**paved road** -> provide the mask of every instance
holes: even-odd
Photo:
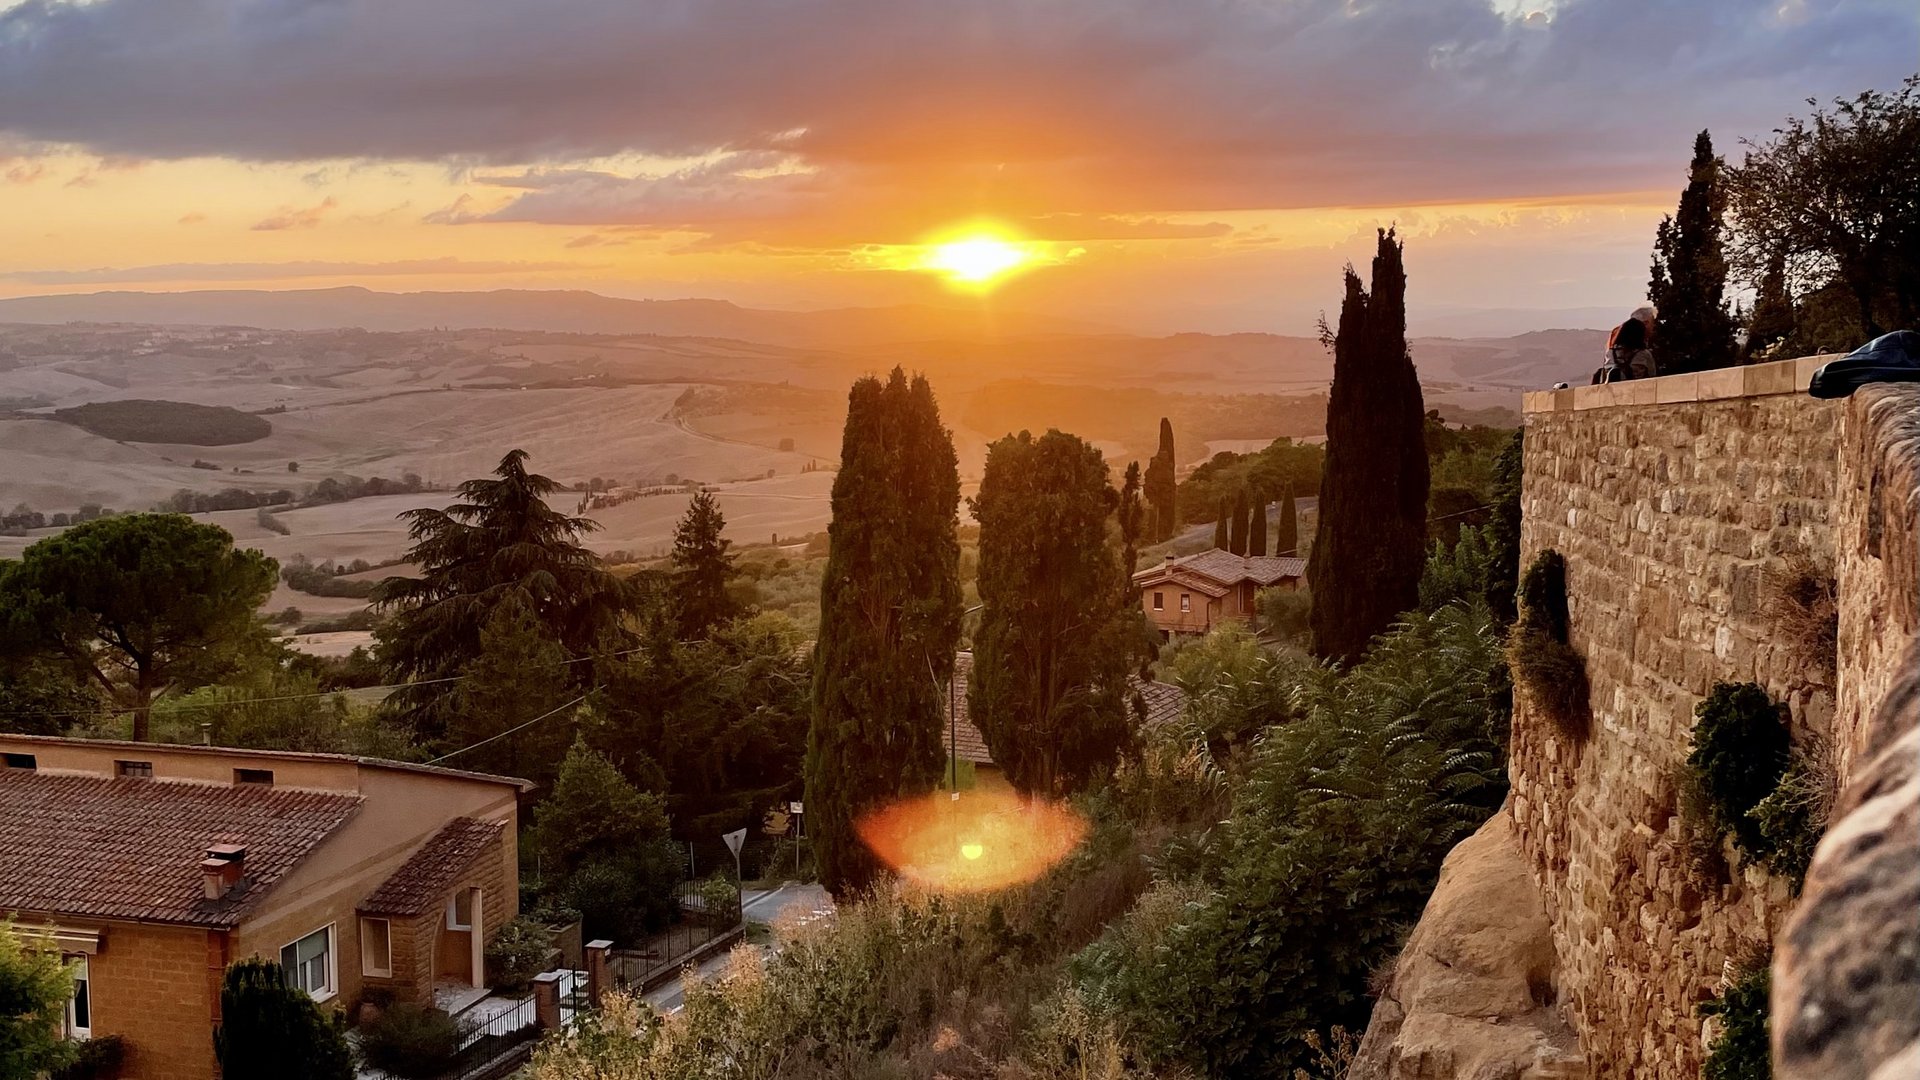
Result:
[[[800,918],[812,918],[833,911],[832,899],[824,888],[816,884],[788,884],[772,890],[747,890],[743,895],[743,913],[749,922],[770,923],[784,913]],[[670,1014],[678,1012],[684,1005],[684,979],[677,978],[646,995],[646,999],[659,1013]],[[729,960],[726,952],[705,959],[696,969],[701,977],[709,977],[724,968]]]

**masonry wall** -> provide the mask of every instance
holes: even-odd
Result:
[[[216,1018],[219,980],[227,959],[224,932],[195,928],[107,922],[102,932],[100,950],[88,959],[94,1037],[118,1035],[124,1039],[128,1053],[121,1074],[127,1080],[209,1080],[216,1075],[212,1031]]]
[[[1547,547],[1566,557],[1573,646],[1586,658],[1594,722],[1588,740],[1578,744],[1518,701],[1512,743],[1513,821],[1552,924],[1556,956],[1555,989],[1597,1077],[1697,1077],[1703,1053],[1697,1004],[1716,993],[1727,962],[1771,942],[1794,901],[1787,884],[1735,859],[1727,880],[1703,880],[1686,858],[1673,777],[1689,750],[1695,706],[1715,681],[1755,681],[1789,706],[1796,739],[1826,738],[1850,761],[1859,716],[1876,705],[1915,622],[1913,505],[1871,510],[1871,477],[1899,468],[1894,418],[1906,416],[1908,458],[1920,439],[1911,427],[1920,389],[1872,388],[1845,402],[1819,402],[1800,392],[1818,359],[1527,396],[1522,566]],[[1767,575],[1802,557],[1840,582],[1842,608],[1838,666],[1780,633],[1768,601]],[[1867,554],[1870,511],[1881,554]]]

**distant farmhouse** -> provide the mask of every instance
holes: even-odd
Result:
[[[1265,587],[1297,588],[1306,572],[1306,559],[1289,556],[1241,556],[1217,548],[1178,558],[1169,554],[1161,564],[1135,572],[1133,582],[1141,592],[1142,607],[1153,624],[1166,634],[1204,634],[1227,620],[1249,621],[1255,616],[1257,591]]]
[[[457,770],[337,755],[0,735],[0,918],[11,918],[29,947],[57,951],[74,965],[77,984],[64,1023],[72,1038],[120,1035],[126,1046],[124,1077],[210,1079],[217,1075],[213,1038],[224,969],[251,955],[277,960],[316,1001],[345,1004],[378,987],[399,1000],[430,1003],[436,991],[484,985],[483,942],[518,911],[517,804],[527,782]]]
[[[961,651],[956,655],[955,673],[950,689],[942,746],[949,755],[970,763],[988,775],[997,775],[998,771],[981,733],[969,718],[969,687],[973,658],[970,651]],[[1141,723],[1146,728],[1177,721],[1184,713],[1188,696],[1180,688],[1169,683],[1130,677],[1130,689],[1137,695],[1144,712]]]

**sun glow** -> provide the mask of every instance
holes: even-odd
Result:
[[[943,278],[950,287],[962,291],[986,293],[1011,277],[1037,267],[1060,264],[1082,253],[1077,249],[1060,254],[1053,243],[1026,240],[1000,224],[982,220],[945,230],[913,245],[870,245],[860,250],[856,258],[866,265],[883,269],[933,274]]]
[[[988,892],[1036,879],[1070,853],[1086,835],[1088,823],[1069,807],[1041,799],[1024,799],[1007,790],[984,788],[967,792],[957,801],[943,794],[906,799],[862,816],[855,824],[859,836],[878,857],[906,879],[943,892]]]
[[[976,235],[940,243],[932,247],[926,262],[927,268],[943,273],[952,281],[970,284],[988,284],[1029,262],[1034,257],[1021,245],[989,235]]]

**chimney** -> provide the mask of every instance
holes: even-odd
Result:
[[[1170,551],[1164,555],[1164,565],[1172,565],[1175,561],[1175,555]]]
[[[206,900],[221,900],[238,883],[244,874],[245,846],[233,844],[216,844],[206,848],[206,858],[200,863],[203,879],[204,893]]]

